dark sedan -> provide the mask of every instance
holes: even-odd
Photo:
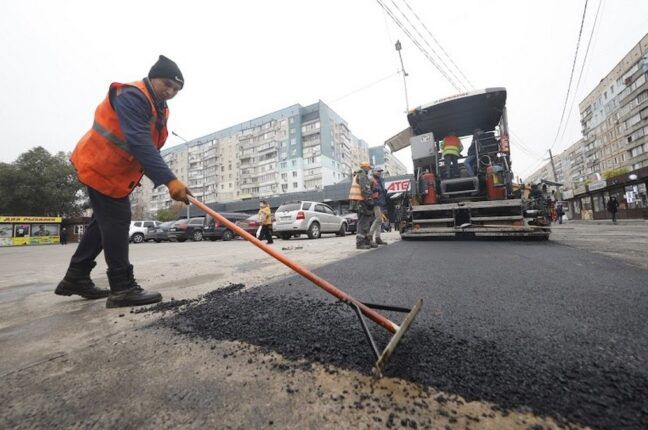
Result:
[[[341,216],[347,221],[347,227],[346,231],[349,233],[355,234],[357,230],[357,224],[358,218],[356,213],[348,213],[344,215]]]
[[[214,241],[221,238],[224,241],[232,240],[235,236],[234,232],[222,224],[218,222],[210,216],[207,216],[203,233],[205,238]],[[228,213],[224,212],[219,214],[235,224],[238,221],[246,220],[249,216],[248,214],[240,213]]]
[[[168,233],[169,239],[179,242],[183,242],[189,239],[196,241],[201,241],[203,237],[205,218],[201,217],[195,217],[197,218],[183,219],[178,221],[169,229]]]
[[[147,231],[144,236],[145,241],[153,240],[157,243],[164,241],[169,241],[169,230],[177,221],[169,221],[161,224],[156,227],[150,228]]]

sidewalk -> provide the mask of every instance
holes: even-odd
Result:
[[[563,225],[568,224],[594,224],[613,225],[612,219],[605,219],[603,220],[563,220]],[[618,219],[617,222],[618,225],[648,225],[648,220],[640,219]],[[561,225],[554,222],[553,227],[558,227]]]
[[[616,225],[610,220],[574,220],[552,225],[551,241],[565,245],[587,250],[621,260],[628,264],[648,269],[648,221],[642,220],[619,220]]]

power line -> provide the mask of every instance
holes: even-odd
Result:
[[[571,89],[571,86],[575,69],[581,38],[589,0],[585,0],[585,3],[579,31],[575,53],[569,80],[568,87],[560,120],[556,135],[550,149],[553,149],[558,139],[563,122],[564,117]]]
[[[341,96],[330,101],[332,102],[336,102],[350,96],[367,89],[372,87],[389,79],[399,74],[399,72],[394,72],[378,80],[372,82],[361,87],[351,91]]]
[[[469,87],[474,89],[475,87],[462,71],[460,67],[454,62],[452,58],[443,47],[439,41],[435,37],[416,12],[412,8],[407,0],[403,0],[403,2],[427,32],[433,40],[438,46],[458,72],[468,84],[467,88]]]
[[[595,31],[597,25],[599,14],[603,0],[600,0],[595,16],[594,21],[586,49],[578,78],[575,89],[573,95],[572,102],[560,139],[561,143],[562,142],[567,126],[571,117],[571,113],[573,112],[573,108],[576,101],[576,95],[577,95],[583,73],[585,69],[589,51],[591,43],[594,37]]]
[[[428,46],[430,50],[443,65],[446,69],[453,77],[459,85],[463,87],[464,90],[467,90],[468,88],[454,72],[445,62],[428,41],[424,35],[418,30],[417,26],[412,23],[409,18],[397,4],[394,0],[390,0],[391,2],[398,11],[405,19],[410,26],[417,34],[424,43]]]
[[[411,33],[394,14],[390,8],[384,4],[382,0],[376,0],[377,2],[396,24],[414,44],[419,50],[433,65],[446,79],[457,91],[461,92],[462,90],[446,72],[440,66],[430,55],[427,51]]]

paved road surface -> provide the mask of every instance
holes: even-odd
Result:
[[[648,421],[648,371],[647,272],[603,257],[551,243],[497,242],[401,242],[360,257],[321,268],[317,273],[366,301],[407,306],[422,297],[426,305],[401,348],[394,357],[388,373],[471,400],[487,400],[505,408],[530,408],[536,413],[600,428],[639,428]],[[167,322],[185,334],[223,340],[238,340],[267,348],[295,359],[306,358],[366,372],[370,370],[371,356],[352,313],[300,279],[293,278],[262,289],[216,296]]]
[[[105,310],[102,303],[52,297],[51,285],[59,276],[55,271],[72,249],[45,247],[0,252],[4,277],[0,284],[0,374],[5,389],[0,392],[0,427],[90,427],[157,428],[190,427],[237,428],[367,428],[384,427],[522,429],[554,428],[556,421],[572,427],[641,428],[648,420],[648,327],[646,322],[648,270],[555,242],[401,242],[368,252],[352,251],[353,237],[277,243],[305,248],[285,251],[361,299],[407,306],[423,296],[425,306],[387,371],[392,377],[375,382],[367,375],[372,358],[353,313],[299,278],[285,278],[287,271],[261,259],[259,251],[250,252],[244,243],[152,244],[132,246],[142,279],[165,292],[167,297],[189,298],[239,280],[246,288],[231,287],[208,294],[204,299],[164,313],[130,313],[126,310]],[[581,227],[574,223],[561,240],[575,247]],[[384,333],[378,329],[373,332],[384,342]]]

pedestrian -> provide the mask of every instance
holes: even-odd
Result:
[[[374,202],[372,196],[371,184],[368,173],[372,166],[367,162],[361,162],[359,170],[355,172],[353,177],[349,195],[349,210],[357,213],[358,217],[356,233],[356,249],[370,249],[371,247],[369,240],[369,230],[374,218]]]
[[[557,204],[556,213],[559,224],[562,224],[563,220],[564,213],[564,209],[562,203],[559,203]]]
[[[616,215],[618,210],[619,204],[616,197],[612,196],[608,201],[607,205],[607,209],[611,214],[613,223],[616,224],[617,222]]]
[[[267,240],[267,244],[273,244],[272,223],[272,218],[270,206],[266,200],[261,200],[259,204],[260,208],[257,216],[261,225],[260,240]]]
[[[375,249],[379,245],[386,245],[388,244],[381,239],[381,232],[383,220],[383,212],[387,210],[387,196],[384,181],[382,177],[383,169],[384,168],[378,167],[373,169],[371,181],[372,191],[372,198],[374,202],[374,218],[369,231],[370,246]]]
[[[62,245],[66,245],[67,243],[67,229],[64,227],[62,227],[60,233],[60,244]]]
[[[458,159],[461,155],[463,148],[461,141],[455,134],[454,132],[450,132],[442,141],[440,147],[444,161],[445,169],[445,179],[456,178],[459,176]]]
[[[129,260],[129,230],[131,215],[130,194],[145,174],[152,181],[155,187],[165,184],[172,199],[187,204],[190,191],[171,171],[159,153],[168,136],[167,123],[169,112],[166,102],[171,99],[183,88],[184,82],[183,76],[176,63],[161,55],[149,72],[147,78],[127,84],[112,83],[105,98],[96,109],[92,128],[79,141],[71,157],[80,182],[86,186],[93,212],[90,222],[85,230],[62,281],[58,285],[54,293],[65,296],[78,295],[87,299],[97,299],[107,297],[106,307],[136,306],[159,302],[162,298],[161,293],[144,290],[135,279],[133,267]],[[95,260],[102,250],[108,267],[107,273],[110,290],[96,287],[89,275],[96,264]]]

